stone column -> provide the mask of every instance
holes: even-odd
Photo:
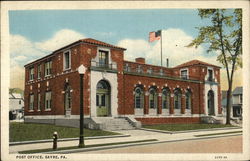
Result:
[[[185,114],[185,108],[186,104],[185,99],[186,98],[184,93],[183,95],[182,93],[181,102],[181,114]]]
[[[147,114],[149,114],[149,93],[147,90],[145,93],[145,98],[144,96],[145,100],[144,108],[144,112],[145,116]]]
[[[158,111],[157,109],[157,114],[162,114],[162,93],[159,93],[158,98],[157,105]]]
[[[173,115],[174,113],[174,94],[170,94],[170,114]]]

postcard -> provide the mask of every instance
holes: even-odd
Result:
[[[1,6],[1,157],[2,161],[49,160],[181,160],[249,160],[249,86],[249,1],[98,1],[4,1]]]

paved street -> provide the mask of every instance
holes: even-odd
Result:
[[[242,151],[242,136],[231,136],[229,137],[225,137],[206,139],[196,140],[182,141],[166,143],[153,144],[147,145],[128,147],[112,149],[103,150],[87,152],[80,152],[83,153],[241,153]]]

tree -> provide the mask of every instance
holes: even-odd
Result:
[[[198,28],[199,32],[198,36],[190,43],[187,47],[195,46],[196,48],[202,44],[208,44],[207,52],[219,53],[217,57],[217,61],[221,63],[226,70],[228,83],[227,98],[227,103],[226,110],[227,108],[226,124],[230,124],[231,99],[232,92],[232,88],[234,73],[237,68],[240,67],[242,68],[242,10],[240,9],[198,9],[198,15],[203,19],[208,19],[209,25]]]

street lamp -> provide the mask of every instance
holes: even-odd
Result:
[[[84,114],[83,99],[83,85],[84,81],[83,80],[83,76],[86,70],[86,68],[82,65],[80,65],[78,69],[78,72],[80,76],[80,109],[79,107],[80,111],[80,132],[79,143],[79,147],[84,147],[84,136],[83,132],[84,118]]]

